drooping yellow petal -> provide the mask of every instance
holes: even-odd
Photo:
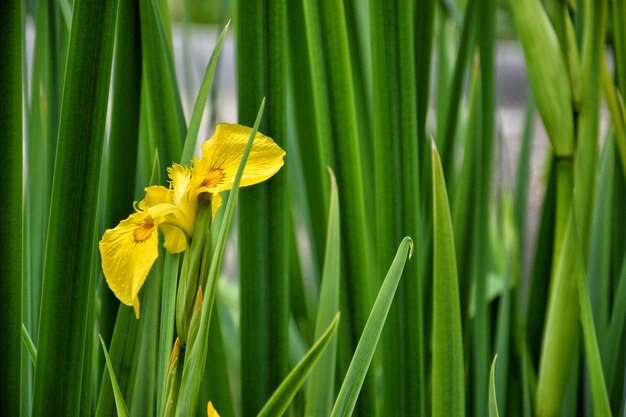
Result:
[[[137,317],[139,316],[139,304],[137,295],[158,255],[158,222],[146,213],[141,211],[132,214],[126,219],[120,222],[116,228],[107,230],[99,244],[102,261],[102,268],[107,284],[121,302],[135,308]]]
[[[172,225],[162,224],[161,226],[161,230],[164,236],[164,242],[163,246],[168,252],[173,254],[182,252],[187,249],[188,244],[186,235],[177,227]]]
[[[208,410],[208,417],[220,417],[219,415],[213,406],[211,401],[209,401],[208,404],[207,408]]]
[[[202,145],[202,159],[194,161],[193,174],[195,187],[203,191],[214,193],[231,189],[237,170],[239,166],[252,129],[244,126],[231,124],[219,124],[216,129],[214,136]],[[241,179],[240,187],[249,186],[266,180],[272,176],[283,166],[285,153],[272,139],[260,133],[257,133]]]

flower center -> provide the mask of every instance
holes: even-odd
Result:
[[[139,243],[144,241],[148,239],[152,234],[154,230],[154,222],[152,218],[146,217],[141,225],[135,230],[134,235],[135,242]]]
[[[218,168],[213,168],[208,171],[205,175],[201,185],[204,187],[212,188],[218,185],[224,177],[224,174],[222,170]]]

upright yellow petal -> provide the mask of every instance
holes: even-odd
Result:
[[[132,214],[126,219],[122,221],[113,229],[106,230],[99,245],[102,261],[102,268],[107,283],[115,295],[122,303],[134,307],[137,317],[139,316],[139,304],[137,295],[158,255],[158,223],[146,213],[141,211]]]
[[[175,163],[173,166],[167,169],[169,177],[171,181],[173,194],[173,200],[175,204],[179,204],[182,200],[187,198],[188,190],[191,178],[191,168]]]
[[[143,201],[145,209],[161,204],[169,204],[173,203],[172,191],[162,186],[151,186],[145,188],[146,196]]]
[[[231,189],[246,146],[252,130],[245,126],[230,124],[219,124],[216,129],[214,136],[202,145],[202,159],[194,161],[193,173],[194,184],[203,191],[214,193]],[[272,139],[260,133],[257,133],[241,179],[240,187],[253,185],[266,180],[272,176],[283,166],[285,153]]]
[[[211,401],[210,400],[207,407],[208,411],[208,417],[220,417],[219,415],[213,406]]]

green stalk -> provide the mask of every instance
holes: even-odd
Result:
[[[543,329],[546,316],[547,303],[550,285],[550,280],[552,265],[554,242],[554,225],[556,221],[556,171],[554,167],[554,157],[548,156],[546,170],[546,190],[541,210],[541,215],[538,227],[536,242],[530,275],[531,279],[529,286],[527,303],[524,307],[523,329],[528,340],[529,350],[537,362],[540,355]]]
[[[613,7],[612,13],[613,17],[613,34],[614,50],[616,62],[617,76],[617,85],[618,85],[622,96],[626,96],[626,27],[623,23],[626,19],[626,3],[621,1],[616,1],[612,3]]]
[[[518,243],[518,247],[520,264],[520,277],[525,277],[525,268],[526,264],[525,260],[526,240],[526,216],[528,200],[528,191],[530,180],[530,164],[536,108],[534,97],[530,91],[526,103],[525,117],[523,131],[521,140],[522,142],[518,165],[515,191],[514,206],[514,211]]]
[[[453,229],[455,236],[455,248],[457,256],[458,270],[462,271],[459,277],[459,290],[461,302],[461,310],[465,322],[469,315],[471,279],[470,271],[472,263],[472,235],[474,226],[472,215],[475,202],[470,198],[475,188],[475,183],[479,180],[473,174],[476,170],[477,159],[476,154],[481,150],[476,146],[481,134],[480,125],[480,118],[482,102],[481,97],[481,79],[479,71],[475,68],[472,72],[470,83],[468,121],[465,128],[466,132],[463,164],[458,176],[459,180],[456,185],[453,215]]]
[[[108,100],[117,4],[116,0],[95,3],[77,0],[75,4],[68,58],[67,72],[58,138],[58,149],[55,167],[54,191],[51,206],[45,266],[45,280],[43,289],[38,346],[38,363],[35,380],[33,415],[74,416],[79,411],[89,294],[91,290],[91,260],[94,253],[95,226],[99,179]],[[63,395],[59,395],[58,386],[63,387]]]
[[[152,135],[159,153],[159,159],[162,165],[162,177],[164,177],[166,167],[179,160],[186,131],[186,125],[176,81],[172,52],[166,29],[167,22],[164,21],[157,2],[152,0],[139,0],[141,36],[141,45],[143,57],[143,75],[145,82],[145,104],[148,108],[149,122]]]
[[[288,372],[288,334],[289,312],[288,306],[289,286],[289,238],[287,192],[288,166],[271,179],[248,190],[242,190],[239,211],[239,237],[241,288],[241,367],[245,370],[242,374],[242,410],[244,417],[257,413]],[[259,130],[273,138],[279,146],[286,148],[286,71],[285,62],[286,40],[286,0],[240,0],[237,4],[238,15],[237,38],[239,109],[239,123],[250,125],[255,119],[260,99],[267,96],[267,113]]]
[[[612,230],[612,220],[614,208],[614,181],[616,170],[616,147],[613,135],[609,134],[603,147],[598,172],[598,187],[594,203],[592,225],[591,243],[589,251],[589,262],[587,272],[589,283],[589,296],[592,308],[596,331],[600,348],[603,352],[606,351],[607,334],[612,303],[611,296],[611,280]]]
[[[436,0],[421,0],[414,3],[413,17],[415,37],[414,47],[415,71],[416,80],[415,84],[417,99],[417,121],[418,143],[420,189],[422,193],[420,197],[422,224],[427,225],[431,218],[431,208],[432,194],[430,176],[431,172],[430,137],[426,127],[426,120],[429,109],[429,103],[431,84],[430,74],[431,66],[434,34]],[[423,270],[428,270],[416,260],[416,264]],[[420,246],[418,235],[414,235],[419,248]],[[431,256],[426,255],[426,262],[430,263]],[[428,253],[430,246],[426,246],[426,250],[421,252]],[[424,238],[428,233],[420,233]],[[420,288],[420,293],[424,292]]]
[[[582,250],[585,260],[588,258],[592,209],[596,177],[596,168],[598,156],[598,139],[599,131],[601,90],[600,83],[601,63],[603,58],[607,0],[585,0],[585,34],[583,42],[583,63],[582,72],[583,78],[582,99],[581,108],[578,120],[576,158],[574,163],[576,184],[574,191],[574,203],[576,207],[577,229],[580,235]]]
[[[554,241],[552,267],[552,272],[551,276],[554,276],[561,254],[564,236],[571,208],[573,188],[573,163],[572,158],[561,158],[555,157],[553,164],[553,168],[556,174],[556,209],[554,231]]]
[[[314,275],[317,283],[321,275],[325,240],[324,233],[328,215],[326,209],[329,205],[328,196],[330,191],[326,170],[329,164],[330,152],[329,136],[321,134],[329,128],[327,124],[323,126],[321,110],[317,109],[313,89],[313,77],[322,75],[311,66],[311,56],[320,53],[307,43],[306,30],[311,28],[305,25],[303,4],[299,0],[287,4],[288,17],[287,22],[289,34],[288,39],[288,66],[292,104],[287,106],[294,114],[288,119],[293,121],[294,129],[288,133],[297,140],[297,148],[291,147],[289,160],[293,161],[296,148],[300,154],[300,163],[292,163],[291,169],[298,169],[301,165],[304,182],[304,193],[307,199],[304,216],[313,244],[311,249],[313,261]],[[312,117],[311,109],[315,110]]]
[[[397,33],[399,19],[396,1],[383,1],[370,1],[371,12],[373,85],[374,124],[375,185],[376,217],[376,251],[378,264],[377,273],[382,275],[384,266],[395,256],[394,243],[402,234],[402,196],[400,188],[402,179],[400,159],[401,155],[400,135],[401,129],[399,117],[399,62],[400,46]],[[404,301],[400,291],[398,297],[392,305],[382,337],[383,360],[383,409],[391,415],[406,415],[407,398],[404,389],[406,368],[404,335],[401,330]],[[410,137],[417,142],[415,130]],[[410,44],[406,49],[412,49]]]
[[[601,78],[602,86],[608,110],[610,114],[614,132],[616,146],[617,146],[623,172],[626,173],[626,121],[620,105],[620,101],[621,97],[617,95],[619,91],[613,83],[606,54],[604,52],[601,65]]]
[[[399,1],[376,1],[371,3],[372,50],[374,113],[375,180],[377,225],[377,250],[379,266],[388,264],[394,257],[393,244],[404,235],[419,236],[419,168],[417,123],[415,117],[417,106],[414,63],[413,32],[413,6],[411,2]],[[389,314],[387,326],[383,334],[384,410],[391,415],[424,414],[424,361],[421,296],[418,277],[419,265],[415,262],[407,266],[407,278],[402,282],[398,297]]]
[[[351,64],[351,70],[356,109],[357,124],[359,128],[359,150],[363,168],[361,174],[364,184],[374,183],[375,178],[373,169],[375,157],[374,152],[372,93],[370,85],[372,79],[371,56],[371,35],[370,14],[365,0],[347,0],[343,2],[348,41],[348,51]],[[375,209],[374,205],[367,205],[366,210],[368,218],[375,216]]]
[[[477,16],[475,11],[477,7],[478,0],[469,0],[467,6],[462,26],[458,50],[454,66],[454,70],[446,103],[447,107],[445,113],[439,116],[444,120],[442,124],[444,129],[440,141],[442,159],[444,170],[450,189],[454,190],[455,176],[454,168],[455,158],[455,139],[459,117],[459,111],[465,75],[474,46],[475,30]]]
[[[564,198],[561,193],[569,191],[557,188],[557,220],[555,252],[560,262],[553,261],[553,274],[546,326],[544,336],[537,392],[537,416],[551,416],[559,413],[570,367],[576,352],[576,340],[578,332],[579,305],[570,301],[577,297],[576,280],[566,273],[558,273],[556,267],[562,262],[573,259],[572,249],[564,250],[564,236],[569,214],[565,204],[559,205]],[[599,78],[602,55],[606,2],[586,1],[585,6],[585,31],[583,47],[583,83],[581,109],[578,120],[578,139],[574,165],[574,176],[575,186],[573,196],[573,204],[576,209],[576,228],[580,234],[581,250],[585,261],[588,256],[591,219],[591,205],[593,201],[597,159],[597,147],[599,123],[599,109],[600,91]]]
[[[370,309],[373,278],[371,263],[369,228],[365,216],[365,192],[359,146],[359,133],[357,122],[347,31],[343,3],[335,0],[314,1],[306,0],[304,4],[305,17],[313,77],[313,86],[316,116],[322,123],[318,133],[322,137],[331,138],[334,158],[333,163],[339,186],[339,193],[342,197],[341,216],[345,280],[342,285],[342,310],[346,319],[340,324],[339,351],[339,365],[341,372],[345,371]],[[363,410],[375,410],[375,396],[373,392],[373,380],[368,379],[362,396]]]
[[[111,117],[111,130],[108,147],[106,177],[106,191],[104,213],[104,228],[111,228],[131,213],[134,195],[139,129],[139,114],[140,110],[142,61],[139,22],[139,7],[137,2],[126,0],[120,0],[117,22],[113,82]],[[101,336],[108,344],[112,335],[119,302],[107,288],[105,280],[101,279],[99,283],[102,304],[98,319]]]
[[[329,213],[329,220],[327,228],[327,239],[317,316],[315,327],[315,339],[321,337],[325,325],[333,320],[333,316],[339,308],[340,276],[341,268],[341,257],[339,207],[339,201],[336,180],[331,170],[331,191]],[[334,339],[319,361],[319,365],[312,370],[309,385],[306,392],[305,411],[305,416],[310,417],[330,414],[333,405],[336,362],[337,352],[337,343]]]
[[[0,343],[3,348],[3,358],[0,367],[0,410],[9,415],[20,415],[21,366],[22,294],[23,222],[22,187],[23,177],[22,84],[22,1],[15,0],[6,3],[0,18],[0,24],[3,29],[0,34],[0,47],[3,51],[3,58],[0,64],[0,123],[2,130],[0,137],[4,149],[0,153],[0,164],[3,170],[3,186],[5,190],[0,208],[0,226],[2,242],[0,252],[0,300],[4,311],[0,325],[2,329]]]
[[[49,207],[49,200],[52,177],[48,172],[52,172],[48,167],[53,158],[47,158],[52,143],[56,143],[56,135],[58,131],[58,95],[52,85],[50,56],[51,47],[48,43],[51,39],[48,33],[48,1],[40,0],[35,13],[35,24],[36,32],[33,55],[30,105],[28,121],[27,153],[28,169],[26,197],[28,208],[26,221],[28,232],[26,245],[28,249],[29,274],[26,278],[25,293],[30,305],[29,313],[23,319],[35,341],[37,340],[43,271],[43,264]]]
[[[472,329],[473,379],[474,415],[487,415],[489,361],[490,357],[488,304],[486,298],[486,280],[490,267],[489,238],[488,227],[492,170],[493,143],[495,134],[495,44],[495,0],[484,0],[479,8],[481,12],[477,17],[478,32],[477,37],[480,53],[482,111],[481,116],[481,133],[478,138],[477,145],[479,150],[476,155],[476,173],[478,180],[476,190],[476,204],[474,212],[474,230],[472,275],[475,292],[475,303],[476,311]]]

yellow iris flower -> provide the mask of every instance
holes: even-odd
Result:
[[[212,197],[212,212],[214,216],[221,204],[221,192],[230,190],[252,129],[244,126],[229,124],[219,124],[213,137],[202,145],[202,159],[194,159],[192,168],[176,164],[168,169],[170,187],[155,186],[147,187],[145,199],[135,205],[135,212],[112,229],[106,230],[99,245],[104,276],[110,288],[121,302],[133,307],[138,319],[140,310],[138,294],[151,268],[158,256],[158,230],[164,234],[164,248],[171,253],[179,253],[186,249],[193,232],[199,197],[202,193],[210,193]],[[255,185],[271,177],[283,166],[285,153],[272,139],[262,134],[257,133],[239,186]]]

